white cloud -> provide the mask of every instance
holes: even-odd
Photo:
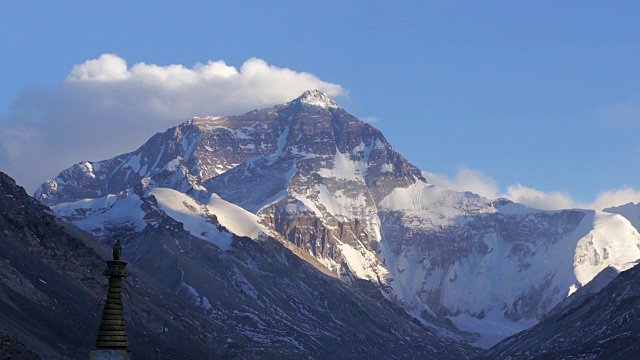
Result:
[[[545,192],[524,186],[518,183],[513,185],[508,186],[506,194],[502,196],[515,202],[523,204],[534,208],[548,210],[555,210],[573,208],[583,208],[587,206],[581,206],[576,203],[569,194],[561,192]]]
[[[421,172],[428,182],[453,190],[460,191],[469,191],[490,199],[498,198],[500,193],[500,188],[495,180],[479,171],[470,169],[465,167],[459,167],[455,179],[449,179],[446,175],[431,173],[425,171]]]
[[[430,183],[457,191],[470,191],[489,199],[506,198],[533,208],[547,210],[553,210],[577,208],[601,210],[608,207],[617,206],[631,202],[640,204],[640,191],[629,187],[625,187],[600,193],[593,202],[583,202],[577,201],[567,192],[552,191],[547,192],[528,187],[518,183],[508,186],[506,192],[501,192],[497,181],[477,170],[459,167],[456,176],[452,179],[444,175],[431,173],[423,171],[423,175]]]
[[[131,74],[128,70],[126,61],[114,54],[103,54],[97,59],[92,59],[73,67],[71,73],[66,79],[70,81],[104,81],[125,80],[131,76]]]
[[[133,150],[155,133],[196,116],[237,114],[292,100],[308,89],[318,89],[333,97],[344,95],[346,91],[341,86],[324,81],[312,74],[274,66],[260,59],[250,58],[238,69],[227,64],[222,60],[199,63],[190,68],[177,64],[165,66],[142,63],[129,66],[125,60],[114,54],[104,54],[99,57],[74,66],[65,81],[53,90],[27,89],[16,97],[8,114],[0,119],[0,169],[7,172],[30,191],[34,190],[41,182],[56,175],[61,170],[81,160],[100,160]]]
[[[619,189],[606,191],[598,195],[595,200],[591,205],[591,209],[592,208],[600,210],[606,208],[614,206],[619,206],[631,202],[636,203],[640,203],[640,191],[629,187],[625,187]]]

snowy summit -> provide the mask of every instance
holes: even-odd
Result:
[[[319,90],[315,89],[316,90],[309,90],[304,92],[301,96],[294,100],[294,102],[298,102],[302,104],[310,105],[325,108],[339,108],[338,104],[327,95]]]

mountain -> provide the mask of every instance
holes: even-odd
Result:
[[[623,216],[588,210],[541,211],[502,199],[492,200],[467,192],[457,192],[427,183],[417,168],[396,152],[378,129],[355,118],[320,91],[309,91],[291,102],[237,116],[195,118],[152,137],[136,151],[103,161],[78,163],[43,184],[34,195],[61,217],[102,238],[126,237],[133,242],[145,233],[161,229],[153,219],[156,209],[162,210],[192,236],[207,240],[214,231],[208,224],[214,216],[225,229],[242,233],[258,242],[264,236],[294,251],[304,260],[326,273],[332,273],[354,289],[373,286],[389,301],[399,305],[425,327],[442,338],[489,347],[505,337],[533,325],[571,293],[589,283],[603,268],[612,267],[623,271],[640,258],[640,235]],[[217,243],[223,252],[229,244]]]
[[[585,296],[579,296],[580,290],[569,298],[578,297],[561,308],[556,308],[551,315],[532,328],[506,339],[488,351],[483,357],[490,359],[637,359],[640,346],[640,267],[635,267],[621,273],[599,292],[591,292]]]
[[[277,241],[263,234],[260,242],[232,233],[217,220],[217,216],[197,207],[189,196],[171,189],[154,188],[144,194],[139,186],[132,193],[122,194],[101,218],[122,219],[124,224],[145,221],[148,225],[136,235],[121,232],[126,244],[123,259],[131,263],[125,289],[130,343],[137,359],[182,358],[283,358],[296,359],[301,357],[336,358],[398,359],[432,357],[455,359],[471,357],[480,354],[477,350],[439,337],[415,323],[400,307],[390,303],[375,291],[364,286],[361,291],[319,271]],[[30,197],[7,176],[0,173],[1,246],[0,299],[3,303],[0,314],[3,319],[1,329],[46,358],[65,356],[85,357],[97,330],[98,315],[86,329],[93,329],[80,345],[76,341],[107,279],[103,276],[105,248],[94,239],[77,237],[82,231],[69,224],[59,224],[49,210]],[[233,229],[234,222],[253,221],[256,228],[262,229],[250,215],[245,219],[232,217],[244,211],[232,206],[218,217]],[[141,221],[122,207],[132,208],[132,203],[138,204],[145,215]],[[183,217],[201,209],[202,221],[186,221]],[[97,210],[103,203],[86,205]],[[341,342],[350,346],[335,346]]]
[[[637,229],[640,229],[640,203],[636,204],[632,203],[628,203],[621,206],[607,208],[602,211],[606,212],[618,214],[623,216],[630,221],[633,226]]]

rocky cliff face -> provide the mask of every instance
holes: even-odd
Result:
[[[197,118],[155,136],[136,151],[109,160],[76,164],[40,186],[35,197],[50,205],[58,215],[106,239],[115,232],[129,231],[133,238],[149,227],[148,212],[135,204],[156,189],[173,189],[187,195],[191,209],[202,208],[221,219],[228,215],[222,208],[239,207],[247,219],[253,216],[250,238],[259,239],[262,233],[294,247],[311,263],[330,271],[355,286],[363,279],[375,285],[386,298],[400,305],[425,326],[442,335],[465,341],[470,338],[456,328],[483,333],[477,344],[486,346],[533,324],[570,293],[586,284],[600,271],[611,265],[623,270],[640,257],[640,235],[620,216],[584,210],[540,211],[506,201],[486,199],[470,193],[460,193],[426,183],[419,170],[394,150],[379,130],[355,118],[322,93],[313,90],[288,103],[238,116]],[[171,215],[194,236],[207,239],[207,229],[189,224],[202,218],[204,211],[181,210]],[[147,189],[133,198],[134,188]],[[167,202],[154,195],[161,208]],[[222,225],[232,229],[234,224],[220,220]],[[122,197],[130,202],[114,202]]]

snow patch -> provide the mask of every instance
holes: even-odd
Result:
[[[224,200],[216,194],[212,194],[206,204],[207,208],[211,214],[216,216],[221,225],[237,235],[258,239],[261,234],[268,234],[271,232],[267,228],[259,223],[260,219],[257,215],[251,213],[239,206]]]
[[[383,165],[382,163],[381,169],[380,171],[384,173],[389,172],[393,172],[394,170],[394,169],[393,165],[388,163],[384,163]]]
[[[200,295],[195,288],[184,282],[183,282],[181,287],[186,288],[190,296],[191,295],[194,299],[194,301],[195,305],[200,307],[208,311],[208,310],[212,310],[212,307],[207,297],[205,296]]]
[[[333,160],[334,165],[331,169],[323,168],[318,171],[318,174],[326,178],[333,178],[343,180],[349,180],[361,182],[364,182],[363,177],[366,173],[368,166],[366,162],[360,161],[351,161],[349,154],[347,154],[336,151]]]
[[[361,253],[349,245],[347,244],[339,244],[338,246],[349,267],[354,273],[358,277],[362,279],[366,279],[369,273],[365,266],[365,260]]]
[[[310,209],[306,206],[305,206],[303,202],[297,200],[293,203],[288,203],[285,208],[286,212],[290,214],[297,214],[305,212],[308,212]]]
[[[120,166],[122,169],[131,168],[133,172],[139,172],[141,166],[140,161],[140,154],[134,154],[136,155],[131,155],[125,163]]]
[[[91,163],[86,161],[78,164],[78,165],[86,177],[93,179],[97,178],[96,177],[94,173],[94,169]]]
[[[230,250],[232,241],[232,234],[220,231],[217,225],[212,222],[211,215],[207,210],[207,207],[199,203],[187,195],[172,189],[162,188],[154,188],[150,192],[156,199],[161,210],[175,220],[182,223],[185,230],[198,238],[212,242],[223,250]]]
[[[130,192],[123,192],[117,195],[112,194],[101,198],[93,199],[85,199],[74,202],[62,203],[52,207],[52,209],[57,216],[72,222],[81,229],[91,232],[98,236],[102,235],[105,229],[109,227],[119,227],[125,225],[131,226],[137,232],[141,232],[147,225],[144,219],[145,213],[141,210],[142,201],[138,196]]]

